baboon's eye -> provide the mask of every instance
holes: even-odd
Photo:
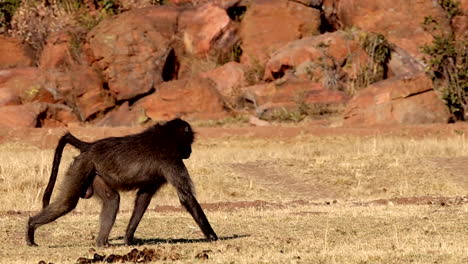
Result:
[[[185,132],[189,132],[189,129],[186,125],[185,130]]]

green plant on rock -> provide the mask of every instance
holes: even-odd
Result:
[[[251,64],[247,66],[247,69],[245,73],[245,77],[247,85],[253,85],[259,83],[262,79],[265,72],[265,68],[263,64],[257,59],[252,59],[252,63]]]
[[[4,1],[0,1],[0,28],[8,29],[11,28],[11,22],[16,11],[20,6],[21,4],[21,0],[2,0]]]
[[[97,3],[98,5],[102,10],[104,12],[107,14],[117,14],[120,12],[119,7],[118,1],[116,0],[98,0]]]
[[[452,116],[453,121],[467,119],[468,111],[468,52],[467,48],[468,42],[465,40],[456,40],[454,33],[442,33],[437,22],[428,16],[423,23],[423,28],[434,36],[431,44],[427,44],[421,47],[421,51],[427,56],[423,59],[426,65],[426,71],[430,76],[434,84],[434,88],[442,98]],[[451,8],[449,12],[454,12]],[[446,10],[449,16],[451,14]],[[446,1],[438,1],[446,3]]]
[[[369,68],[371,75],[369,79],[370,83],[369,84],[385,79],[387,77],[388,69],[387,65],[391,58],[391,53],[393,49],[392,45],[388,42],[384,35],[372,33],[367,33],[361,40],[361,45],[372,60],[372,62]]]
[[[460,3],[456,1],[450,0],[438,0],[439,5],[444,9],[449,19],[451,19],[457,15],[460,14],[460,10],[459,7]]]
[[[308,115],[304,114],[297,110],[284,108],[285,107],[280,107],[282,108],[276,109],[274,110],[267,120],[269,121],[288,122],[292,122],[296,123],[300,122],[306,118],[307,116]]]
[[[329,44],[321,42],[316,46],[320,51],[322,56],[318,60],[318,65],[322,70],[323,74],[322,81],[323,86],[329,89],[334,90],[345,91],[344,77],[344,73],[336,59],[328,53]]]
[[[83,44],[86,35],[80,32],[69,31],[67,32],[70,37],[70,41],[69,48],[70,53],[75,62],[81,63],[81,56],[83,47],[82,46],[82,42]]]

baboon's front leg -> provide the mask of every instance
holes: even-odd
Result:
[[[162,184],[162,183],[157,184],[153,187],[145,189],[141,189],[137,192],[137,196],[136,196],[134,209],[125,234],[124,241],[126,245],[133,245],[134,234],[138,225],[150,202],[154,194],[159,188]]]
[[[214,241],[218,240],[218,238],[211,226],[207,218],[198,202],[192,193],[186,193],[178,192],[179,199],[181,203],[191,215],[198,225],[206,237],[207,238]]]

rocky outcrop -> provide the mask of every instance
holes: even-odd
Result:
[[[318,103],[329,104],[345,104],[349,98],[344,92],[325,88],[319,83],[311,81],[307,81],[296,79],[284,79],[269,83],[256,85],[244,88],[244,97],[249,100],[252,101],[257,108],[265,108],[265,105],[273,105],[277,106],[280,105],[289,108],[297,107],[300,104],[314,104]]]
[[[282,77],[287,70],[292,70],[296,76],[312,79],[318,81],[322,79],[324,71],[333,64],[339,67],[347,65],[347,70],[352,70],[354,75],[362,68],[362,65],[367,65],[369,61],[367,54],[361,48],[357,34],[349,33],[341,31],[314,36],[307,37],[291,42],[285,46],[278,49],[271,57],[266,64],[264,78],[266,80],[273,80]]]
[[[447,122],[450,116],[447,108],[432,88],[432,81],[423,73],[411,75],[403,75],[375,83],[359,92],[349,103],[344,114],[344,125],[360,126],[398,124],[417,124],[441,122]]]
[[[466,39],[467,15],[467,0],[460,1],[460,11],[450,22],[447,13],[436,1],[336,0],[170,0],[164,5],[151,5],[150,1],[122,1],[120,13],[104,19],[88,32],[77,23],[69,23],[47,32],[46,42],[38,43],[34,59],[29,48],[16,39],[0,37],[0,108],[13,109],[19,106],[19,113],[24,113],[30,118],[17,124],[23,126],[51,126],[74,125],[85,122],[98,126],[135,126],[151,120],[164,120],[179,116],[191,119],[220,119],[231,113],[243,113],[251,115],[277,108],[305,108],[322,105],[345,105],[355,94],[346,111],[344,123],[356,125],[366,124],[442,122],[446,120],[446,110],[432,88],[431,82],[424,75],[420,47],[431,42],[434,38],[420,26],[426,17],[433,17],[441,27],[437,33],[454,32],[459,43]],[[97,18],[99,6],[87,0],[85,5],[91,17]],[[385,44],[383,48],[372,50],[375,40],[365,42],[374,37]],[[381,53],[385,57],[376,60],[375,53]]]
[[[379,33],[383,34],[390,42],[395,44],[409,52],[412,56],[421,57],[420,47],[425,44],[429,44],[433,39],[430,33],[423,30],[422,25],[425,17],[430,17],[436,20],[443,31],[450,32],[450,23],[444,10],[438,5],[436,1],[419,1],[397,0],[393,1],[381,0],[334,0],[335,3],[329,5],[337,9],[333,12],[339,19],[342,28],[347,28],[356,27],[365,31]]]

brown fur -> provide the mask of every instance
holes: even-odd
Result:
[[[120,199],[119,191],[137,190],[134,210],[124,238],[126,245],[132,244],[134,233],[153,196],[162,185],[169,183],[175,187],[181,203],[193,217],[206,237],[211,240],[217,240],[217,237],[195,197],[193,183],[182,160],[190,157],[192,144],[194,140],[194,133],[188,123],[180,119],[175,119],[163,124],[158,124],[140,133],[121,137],[111,137],[89,143],[81,141],[69,133],[65,134],[59,141],[55,154],[51,176],[43,198],[43,208],[37,215],[30,217],[27,226],[26,241],[29,246],[36,245],[34,241],[34,233],[38,227],[53,221],[69,212],[75,208],[80,198],[88,198],[95,194],[102,200],[102,209],[100,217],[100,230],[97,239],[97,246],[103,246],[108,245],[108,237],[115,220],[118,211]],[[55,183],[63,149],[67,143],[79,149],[82,153],[74,159],[65,176],[64,185],[58,199],[49,205],[50,199]]]

